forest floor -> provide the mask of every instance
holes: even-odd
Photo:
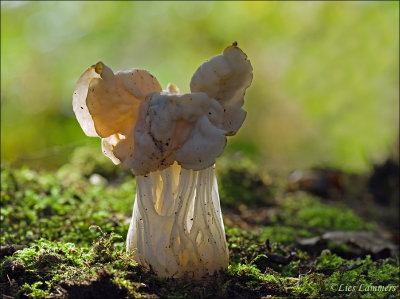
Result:
[[[200,280],[162,278],[136,264],[125,248],[124,240],[128,229],[135,193],[135,178],[131,173],[123,171],[89,148],[79,148],[74,153],[70,163],[55,171],[41,171],[3,164],[1,170],[1,213],[0,298],[252,298],[299,297],[399,298],[400,269],[399,254],[399,205],[398,164],[390,160],[365,174],[351,174],[331,169],[317,169],[293,172],[288,178],[269,174],[239,155],[219,159],[216,168],[230,259],[228,270]]]

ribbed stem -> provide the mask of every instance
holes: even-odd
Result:
[[[133,256],[138,263],[147,267],[151,267],[159,276],[168,277],[177,277],[186,276],[199,278],[207,274],[211,275],[220,270],[226,269],[228,265],[228,251],[225,238],[225,234],[221,212],[217,183],[213,167],[198,171],[183,169],[176,163],[165,170],[153,172],[146,176],[138,176],[136,197],[133,209],[133,213],[127,237],[127,251],[134,251]]]

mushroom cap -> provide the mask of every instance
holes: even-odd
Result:
[[[224,50],[223,53],[212,58],[201,65],[195,72],[190,83],[191,92],[205,92],[210,98],[214,98],[221,104],[224,109],[223,124],[221,128],[227,132],[227,135],[234,135],[241,126],[246,116],[246,111],[241,108],[244,103],[244,97],[246,89],[250,86],[253,76],[251,62],[247,59],[247,55],[239,48],[236,42]]]
[[[132,168],[136,175],[144,175],[150,172],[164,169],[177,161],[183,168],[197,170],[206,168],[214,164],[216,157],[221,154],[226,144],[226,136],[235,134],[244,121],[247,112],[242,109],[245,91],[252,81],[252,68],[247,56],[234,44],[225,49],[223,53],[202,64],[195,72],[190,83],[191,93],[181,95],[177,86],[170,82],[164,92],[155,77],[145,70],[133,69],[129,71],[113,73],[111,69],[101,62],[91,66],[83,73],[77,82],[73,97],[73,108],[79,123],[87,136],[101,137],[103,153],[116,164],[121,163],[124,168]]]
[[[141,109],[134,133],[135,149],[133,159],[125,166],[134,169],[135,173],[139,175],[167,168],[176,161],[184,168],[196,170],[207,168],[215,163],[215,158],[221,154],[226,144],[225,131],[218,128],[222,123],[223,107],[215,100],[210,98],[204,93],[175,94],[161,93],[153,93],[141,104]]]
[[[103,152],[116,164],[132,155],[133,151],[133,131],[138,117],[139,107],[148,93],[163,90],[155,77],[145,70],[137,69],[133,69],[129,71],[113,73],[111,69],[101,62],[99,62],[87,69],[78,80],[75,89],[73,97],[73,109],[80,125],[86,135],[93,137],[102,137],[102,142]]]

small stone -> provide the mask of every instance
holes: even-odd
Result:
[[[96,173],[95,173],[91,175],[89,179],[90,183],[94,185],[106,185],[107,183],[107,179],[100,175]]]

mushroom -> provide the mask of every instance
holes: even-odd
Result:
[[[222,152],[226,144],[226,136],[234,135],[243,123],[246,113],[242,108],[245,91],[252,82],[252,67],[246,56],[235,42],[218,55],[201,65],[194,74],[190,83],[191,93],[181,94],[176,85],[170,83],[164,91],[154,76],[145,70],[137,69],[114,73],[102,61],[90,67],[78,79],[73,98],[73,109],[85,135],[101,137],[103,152],[116,164],[121,163],[124,168],[132,169],[136,176],[137,184],[136,196],[126,244],[127,251],[133,251],[133,256],[138,263],[152,269],[157,275],[165,277],[178,277],[187,276],[198,278],[218,272],[227,268],[229,259],[214,167],[215,160]]]

